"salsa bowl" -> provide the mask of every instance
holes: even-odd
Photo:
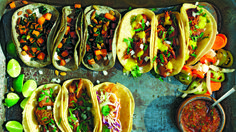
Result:
[[[204,95],[194,95],[184,101],[180,106],[178,110],[177,117],[177,124],[180,131],[187,131],[191,132],[200,131],[212,131],[210,132],[217,131],[222,132],[225,125],[225,113],[222,106],[218,103],[215,107],[211,108],[210,107],[216,100],[212,97]]]

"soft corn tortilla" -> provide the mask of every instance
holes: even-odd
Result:
[[[27,65],[33,67],[37,67],[37,68],[46,66],[47,65],[51,64],[51,54],[53,49],[54,43],[53,45],[53,41],[58,25],[59,25],[59,21],[58,16],[59,18],[59,12],[52,6],[46,4],[38,3],[32,3],[34,4],[30,4],[16,10],[12,17],[12,38],[17,50],[17,52],[22,61]],[[18,38],[19,34],[16,31],[17,19],[25,14],[27,9],[31,9],[32,11],[41,6],[43,6],[48,9],[48,11],[52,13],[52,18],[50,19],[54,21],[54,24],[49,34],[48,33],[47,44],[47,49],[48,53],[46,61],[42,60],[32,61],[28,55],[23,56],[21,53],[22,49],[20,47],[20,43],[17,38]],[[17,13],[20,11],[24,12],[22,13],[19,17]],[[37,15],[36,17],[38,17]]]
[[[94,86],[94,88],[95,92],[101,89],[103,89],[110,84],[114,84],[117,89],[117,94],[116,92],[117,98],[121,99],[120,100],[120,104],[121,108],[120,109],[120,120],[122,128],[122,131],[126,132],[130,132],[132,129],[133,120],[133,116],[135,105],[135,103],[132,94],[128,88],[121,84],[117,83],[116,84],[109,82],[104,82],[104,83]],[[100,116],[102,117],[101,108],[99,106],[99,112]],[[102,126],[102,118],[101,118],[100,117],[100,122]],[[98,102],[97,98],[96,97],[96,102]],[[112,88],[111,91],[113,91]]]
[[[179,32],[178,37],[179,42],[178,44],[180,48],[179,49],[177,53],[178,53],[178,57],[177,55],[175,60],[173,57],[170,61],[174,66],[173,67],[173,71],[167,76],[172,76],[178,74],[181,70],[185,62],[185,51],[186,53],[185,38],[184,33],[182,19],[181,21],[180,14],[177,12],[173,12],[171,13],[175,16],[178,23]],[[155,41],[154,56],[157,55],[158,51],[158,46],[157,42],[158,42],[157,40],[159,39],[157,33],[155,33]],[[156,15],[156,25],[155,27],[159,26],[158,25],[158,19],[159,21],[161,17],[164,17],[165,13],[161,13],[163,14]],[[158,68],[157,69],[157,65],[158,65],[156,61],[154,61],[154,68],[155,72],[159,74],[160,72]]]
[[[61,99],[62,104],[62,108],[60,114],[61,119],[62,119],[61,123],[66,132],[71,132],[73,131],[70,126],[68,120],[68,112],[69,106],[68,108],[69,99],[69,95],[68,88],[72,82],[74,80],[79,80],[80,78],[76,78],[75,79],[68,80],[63,83],[62,90],[62,101]],[[87,93],[90,97],[92,102],[92,106],[91,111],[93,115],[94,125],[94,132],[101,131],[101,125],[100,121],[101,117],[98,113],[99,113],[98,105],[98,101],[97,103],[96,98],[97,98],[94,90],[93,89],[93,85],[91,81],[87,79],[85,79],[81,78],[81,80],[82,79],[84,88],[86,88],[87,92]]]
[[[47,85],[42,85],[37,88],[32,94],[27,102],[27,103],[23,112],[23,125],[24,131],[28,132],[29,131],[39,132],[40,130],[40,128],[35,116],[34,111],[36,107],[38,104],[38,97],[41,91],[45,88],[51,87],[57,95],[57,96],[54,103],[53,110],[53,114],[56,124],[61,131],[64,131],[64,129],[60,123],[59,125],[60,116],[59,118],[59,113],[62,105],[61,104],[61,86],[58,84],[45,84]]]
[[[74,48],[74,55],[72,59],[64,66],[62,66],[57,62],[58,61],[54,58],[57,57],[56,52],[57,54],[56,50],[59,44],[62,40],[66,31],[67,23],[67,16],[73,15],[77,15],[75,14],[75,9],[71,8],[71,6],[67,6],[62,9],[62,17],[61,22],[60,29],[56,36],[56,40],[55,45],[53,50],[52,61],[53,64],[55,68],[56,68],[63,71],[72,71],[78,69],[79,64],[80,65],[82,57],[81,59],[81,56],[80,49],[82,37],[80,36],[83,34],[82,31],[82,26],[84,26],[80,23],[83,23],[83,12],[81,11],[77,16],[75,26],[76,36],[77,34],[78,40]],[[78,32],[78,28],[79,26],[81,30],[79,31]]]
[[[210,50],[214,43],[216,35],[217,29],[217,24],[214,18],[210,12],[203,8],[201,8],[195,5],[186,3],[181,7],[180,11],[181,19],[182,17],[185,33],[186,42],[187,44],[186,49],[186,54],[189,54],[188,47],[189,43],[190,29],[188,17],[186,11],[191,8],[197,8],[198,10],[202,9],[204,14],[205,12],[207,18],[210,22],[206,24],[206,29],[203,33],[209,36],[209,38],[206,38],[197,43],[196,55],[197,55],[195,59],[189,60],[186,63],[186,65],[192,65],[196,63],[206,52]]]
[[[117,32],[120,22],[121,18],[121,14],[118,11],[106,6],[94,5],[87,7],[84,12],[85,16],[85,28],[86,30],[84,32],[84,43],[82,48],[80,49],[84,50],[82,52],[83,57],[82,55],[83,59],[86,52],[86,44],[88,37],[88,33],[89,35],[87,28],[88,30],[88,27],[91,23],[91,14],[96,9],[94,8],[99,9],[95,11],[98,15],[102,14],[109,13],[110,10],[114,11],[117,23],[117,26],[114,32],[114,35],[112,43],[112,51],[111,58],[109,60],[109,64],[105,66],[102,62],[101,64],[96,63],[90,67],[89,64],[82,59],[82,62],[84,66],[91,70],[100,71],[107,70],[113,67],[115,63],[116,57],[116,50],[117,36],[118,36]]]
[[[153,58],[154,42],[154,37],[156,29],[155,26],[155,16],[154,12],[148,9],[140,8],[138,9],[136,9],[132,10],[125,14],[125,15],[122,19],[121,24],[119,30],[119,35],[117,45],[117,56],[122,66],[125,67],[126,64],[128,59],[124,59],[124,55],[126,54],[126,49],[127,51],[128,46],[126,42],[124,42],[124,39],[132,38],[131,32],[132,28],[131,23],[131,19],[139,14],[143,14],[147,15],[147,16],[151,21],[151,30],[150,43],[149,47],[150,61],[147,65],[143,66],[140,70],[141,73],[145,73],[151,70],[153,66],[153,62],[152,64],[151,62]],[[138,63],[137,64],[138,66]]]

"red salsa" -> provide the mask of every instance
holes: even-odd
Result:
[[[204,132],[206,131],[211,132],[215,132],[218,128],[220,124],[220,116],[218,110],[215,108],[210,109],[211,103],[207,101],[201,100],[195,100],[186,105],[183,109],[183,111],[181,115],[181,124],[183,125],[184,131],[193,132]]]

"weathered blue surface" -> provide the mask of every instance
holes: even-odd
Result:
[[[129,88],[133,95],[135,102],[135,108],[133,124],[133,132],[141,132],[145,131],[150,132],[173,132],[178,131],[176,124],[175,118],[178,107],[184,99],[180,98],[181,93],[178,92],[177,89],[186,89],[187,86],[182,84],[173,77],[163,78],[164,82],[162,82],[151,75],[150,72],[144,74],[138,78],[134,78],[123,75],[121,66],[118,60],[116,60],[116,64],[112,69],[108,70],[108,75],[104,76],[102,72],[96,72],[88,70],[82,66],[78,70],[71,72],[67,72],[67,76],[56,76],[54,73],[55,68],[51,65],[41,69],[43,71],[43,75],[38,74],[40,69],[28,67],[19,60],[22,67],[22,71],[25,75],[25,80],[31,79],[35,79],[38,85],[49,83],[53,77],[60,78],[63,84],[65,80],[76,77],[81,77],[90,79],[95,85],[97,80],[104,82],[108,81],[113,82],[118,82]],[[214,1],[217,8],[220,9],[218,15],[207,3],[207,8],[212,12],[214,16],[217,16],[219,30],[223,29],[219,32],[226,34],[228,41],[226,48],[230,50],[235,58],[236,54],[235,52],[236,46],[236,7],[235,0],[229,0],[224,2]],[[226,112],[226,125],[224,131],[231,132],[236,130],[236,97],[235,94],[221,102]],[[5,43],[11,39],[10,33],[11,25],[10,26],[12,12],[8,12],[2,17],[1,26],[4,30],[0,31],[1,41],[2,47],[5,47]],[[235,72],[226,75],[226,81],[222,83],[222,88],[216,94],[216,99],[228,90],[234,85],[236,80]],[[17,105],[6,110],[6,120],[15,120],[22,121],[22,111],[18,103]],[[180,4],[175,1],[164,2],[168,5]],[[151,1],[153,2],[148,2],[149,6],[158,5],[157,1]],[[5,65],[0,63],[0,70],[5,72]],[[8,90],[12,84],[12,79],[8,78]],[[1,91],[5,92],[3,84],[1,82]],[[236,68],[236,60],[234,63],[233,68]],[[116,6],[113,2],[114,7],[118,7],[119,5]],[[5,77],[0,76],[0,80]],[[0,121],[5,120],[2,117]],[[137,2],[133,1],[134,5]],[[143,6],[148,6],[144,3]],[[8,61],[11,58],[7,57]],[[142,6],[137,4],[136,4],[136,6]],[[162,12],[158,10],[155,12]],[[2,96],[5,93],[1,93]],[[1,105],[1,111],[3,108]],[[21,95],[21,100],[23,99]]]

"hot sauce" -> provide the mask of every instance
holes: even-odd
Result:
[[[186,105],[183,109],[182,115],[181,118],[181,124],[183,125],[184,129],[184,131],[193,132],[203,132],[207,131],[211,132],[215,132],[218,128],[220,124],[220,116],[218,110],[215,108],[210,108],[211,104],[210,102],[203,100],[195,100]]]

